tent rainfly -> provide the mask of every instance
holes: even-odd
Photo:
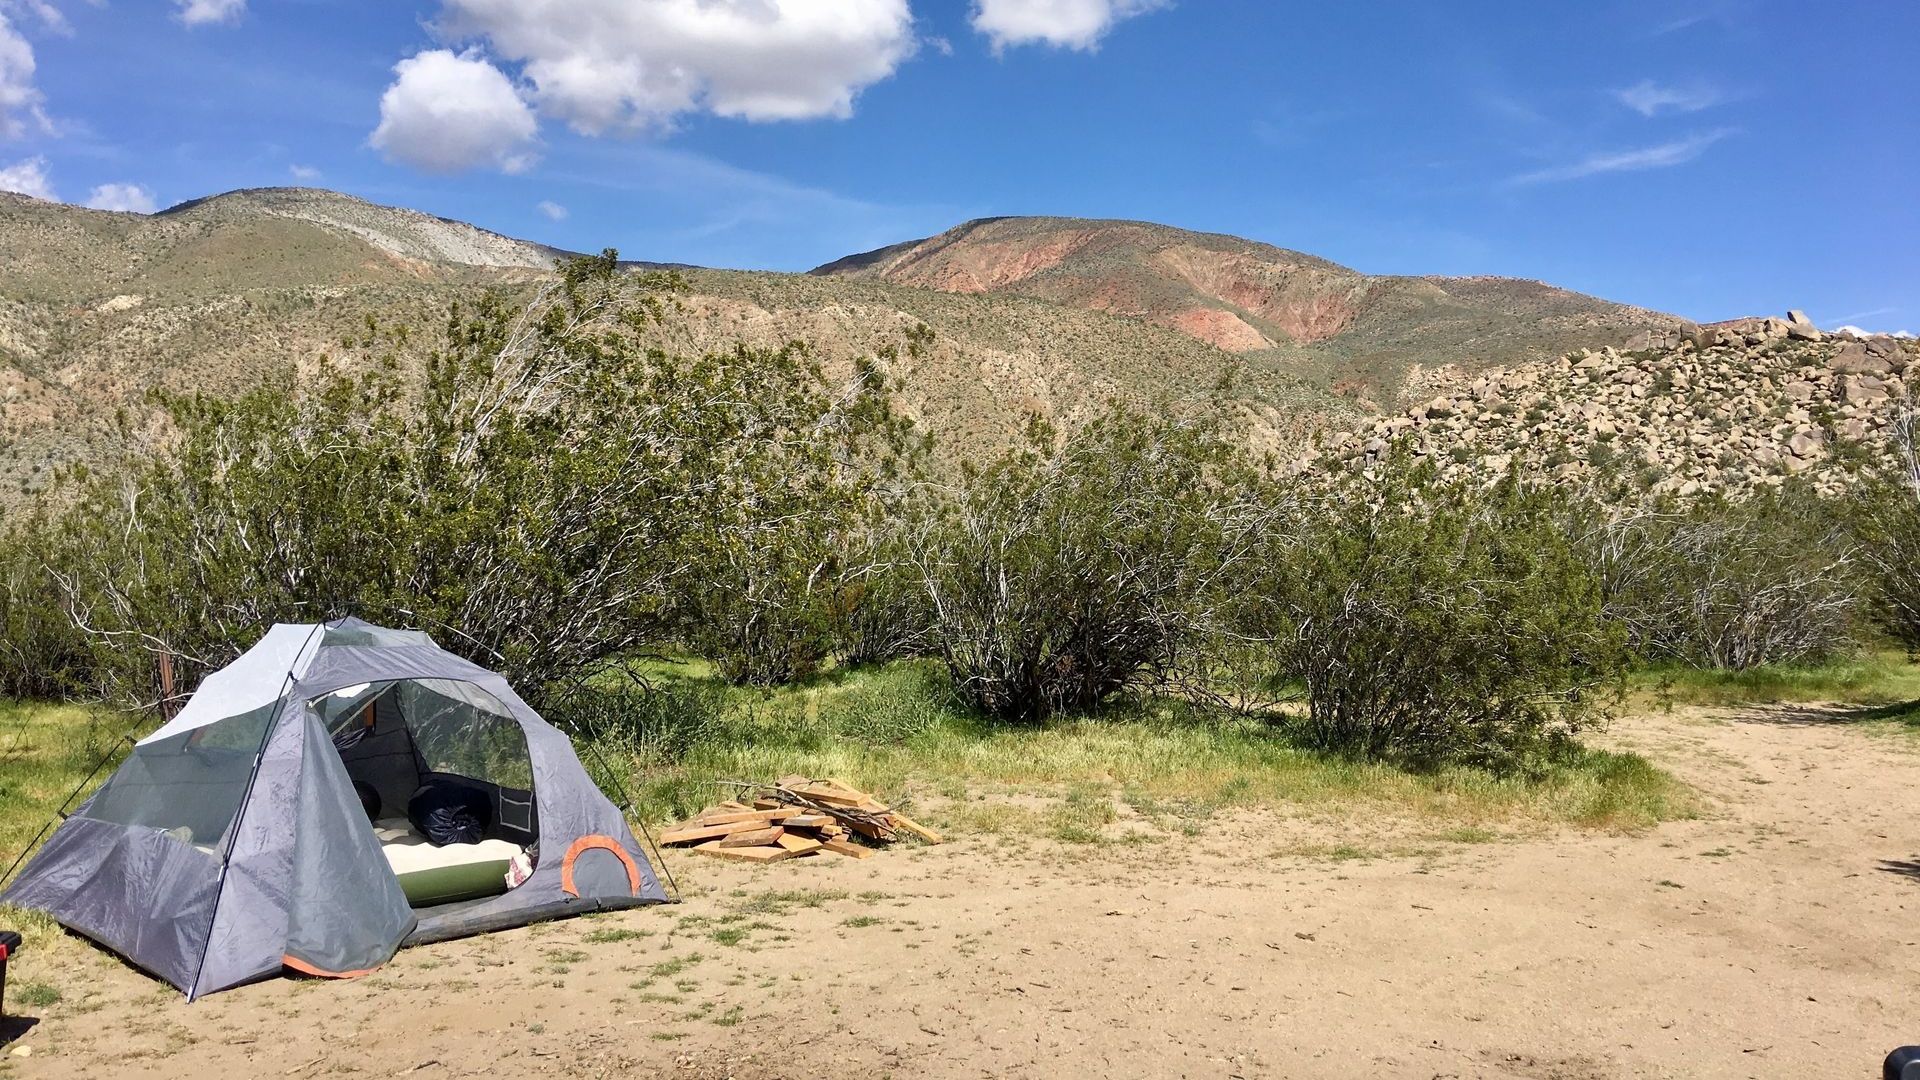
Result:
[[[287,971],[348,978],[378,969],[401,947],[583,913],[665,902],[666,896],[622,815],[587,776],[570,741],[518,697],[503,678],[439,648],[427,635],[349,619],[317,625],[278,625],[233,664],[208,676],[175,718],[144,739],[106,783],[57,829],[0,900],[42,912],[195,997]]]

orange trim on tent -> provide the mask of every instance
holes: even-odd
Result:
[[[624,865],[630,884],[630,895],[638,895],[641,888],[641,875],[632,858],[619,843],[604,835],[587,835],[575,840],[563,857],[561,868],[561,887],[564,892],[578,899],[579,894],[574,882],[574,865],[578,857],[586,851],[597,849],[611,851]]]
[[[283,965],[306,975],[323,978],[340,979],[350,979],[362,977],[372,974],[378,968],[340,972],[328,971],[306,963],[289,954],[283,956]]]

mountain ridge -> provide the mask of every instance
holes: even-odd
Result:
[[[1580,348],[1617,344],[1631,332],[1672,332],[1684,321],[1505,278],[1375,279],[1315,256],[1221,234],[1198,234],[1149,223],[998,217],[931,237],[835,261],[842,272],[802,274],[679,267],[689,287],[655,345],[688,351],[809,341],[833,373],[927,325],[936,344],[903,372],[900,404],[957,456],[979,456],[1016,443],[1029,414],[1072,425],[1117,398],[1143,403],[1232,389],[1232,423],[1252,448],[1289,453],[1329,423],[1346,423],[1376,404],[1396,405],[1399,388],[1423,367],[1505,367]],[[488,290],[530,291],[570,252],[411,209],[388,207],[321,188],[249,188],[188,201],[151,215],[108,212],[0,195],[0,476],[8,493],[36,488],[58,464],[94,460],[112,446],[115,415],[150,416],[149,390],[227,395],[270,380],[304,379],[374,320],[429,329]],[[919,250],[917,274],[876,273],[874,269]],[[967,290],[900,279],[954,271]]]

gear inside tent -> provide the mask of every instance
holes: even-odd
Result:
[[[316,625],[278,625],[234,663],[208,676],[175,718],[141,741],[112,777],[54,833],[0,900],[40,911],[195,997],[287,971],[344,978],[376,970],[401,947],[583,913],[665,902],[667,898],[622,814],[588,777],[570,740],[522,701],[502,677],[441,649],[425,634],[346,620]]]

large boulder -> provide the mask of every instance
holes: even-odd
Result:
[[[1892,363],[1885,357],[1874,353],[1864,344],[1856,342],[1842,347],[1829,362],[1829,367],[1837,373],[1849,375],[1884,375],[1892,373],[1894,369]]]
[[[1870,375],[1847,375],[1840,380],[1840,400],[1851,405],[1862,405],[1888,401],[1892,395],[1887,384],[1883,379]]]

